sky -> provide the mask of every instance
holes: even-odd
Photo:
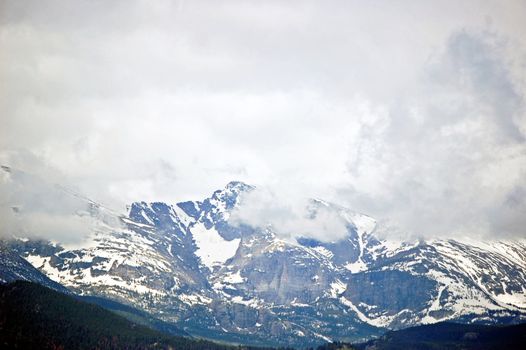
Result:
[[[455,237],[461,235],[489,238],[523,237],[526,224],[526,35],[526,1],[136,1],[0,1],[0,163],[23,173],[0,173],[0,216],[4,223],[1,232],[14,231],[11,206],[24,207],[25,231],[42,230],[41,235],[62,239],[83,225],[66,217],[77,206],[52,193],[53,184],[61,184],[117,209],[137,200],[177,202],[202,199],[236,179],[261,188],[241,220],[259,223],[262,216],[285,227],[301,226],[301,212],[306,198],[322,198],[374,217],[397,232],[421,237]],[[317,233],[322,239],[338,228],[329,214],[325,222],[307,227],[327,227]],[[37,205],[43,198],[51,198],[46,205]],[[288,221],[287,209],[295,219]]]

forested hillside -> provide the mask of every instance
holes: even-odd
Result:
[[[206,341],[170,336],[132,322],[97,305],[84,302],[34,283],[19,281],[7,285],[0,285],[0,348],[13,349],[171,349],[226,350],[238,348],[232,346],[222,345]]]

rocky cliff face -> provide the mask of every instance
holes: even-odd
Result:
[[[469,322],[510,322],[524,319],[526,314],[526,240],[484,243],[447,240],[398,243],[380,240],[375,236],[376,222],[371,218],[323,201],[313,201],[313,207],[335,212],[346,221],[348,236],[340,241],[327,243],[311,239],[281,240],[272,230],[230,226],[228,217],[239,201],[239,195],[253,188],[240,182],[233,182],[203,201],[183,202],[172,205],[161,203],[133,203],[127,216],[118,216],[90,203],[91,215],[101,219],[89,242],[77,247],[63,247],[44,242],[12,240],[10,247],[50,278],[80,293],[110,297],[140,307],[197,335],[224,340],[258,344],[309,345],[330,339],[354,341],[379,333],[383,328],[400,328],[418,324],[450,320]]]

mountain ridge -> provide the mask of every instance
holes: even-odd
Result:
[[[347,237],[337,242],[323,242],[313,239],[282,240],[269,228],[236,227],[228,224],[230,213],[239,203],[240,194],[255,188],[240,182],[232,182],[201,201],[186,201],[171,205],[160,202],[134,202],[127,217],[117,217],[103,208],[91,205],[92,216],[105,218],[93,232],[92,240],[86,248],[50,250],[44,242],[39,249],[20,241],[10,243],[12,248],[51,278],[80,293],[112,298],[133,304],[168,322],[173,322],[190,333],[205,334],[221,340],[245,340],[250,343],[280,345],[287,344],[309,345],[335,339],[356,341],[381,334],[385,328],[393,329],[448,320],[485,323],[500,322],[518,322],[524,320],[526,243],[521,241],[471,244],[450,240],[395,243],[377,238],[374,234],[375,219],[320,200],[314,202],[337,213],[347,224]],[[120,225],[112,225],[108,215],[118,221]]]

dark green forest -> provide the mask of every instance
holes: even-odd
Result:
[[[248,347],[237,347],[219,344],[207,341],[188,338],[171,336],[130,321],[97,305],[78,300],[74,297],[63,294],[34,283],[18,281],[7,285],[0,285],[0,348],[9,349],[172,349],[218,350],[253,349]]]
[[[317,350],[344,350],[348,349],[363,350],[478,350],[523,349],[526,342],[526,323],[510,326],[491,326],[471,324],[461,324],[444,322],[430,325],[419,326],[397,331],[392,331],[379,338],[360,344],[351,344],[336,343],[320,346]]]

